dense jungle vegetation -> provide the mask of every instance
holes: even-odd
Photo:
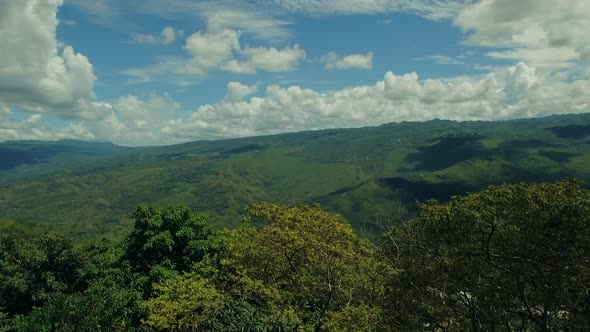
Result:
[[[526,331],[582,331],[590,329],[590,193],[579,181],[498,185],[442,203],[432,200],[419,204],[416,213],[408,220],[381,224],[381,232],[369,238],[358,232],[341,216],[325,211],[317,205],[285,206],[269,203],[249,205],[240,226],[230,229],[220,228],[205,214],[182,206],[164,207],[138,205],[133,214],[133,229],[120,241],[106,240],[85,242],[75,241],[53,233],[37,235],[14,228],[0,235],[0,330],[7,331]]]

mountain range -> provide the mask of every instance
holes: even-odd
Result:
[[[121,238],[132,225],[131,212],[138,203],[151,203],[162,206],[181,204],[196,210],[207,211],[214,224],[231,227],[239,224],[245,206],[255,202],[266,201],[289,205],[319,203],[327,210],[341,214],[358,229],[373,229],[384,221],[395,221],[403,211],[413,212],[417,202],[433,199],[446,202],[451,196],[475,191],[492,184],[549,181],[574,177],[588,182],[590,178],[590,113],[494,122],[458,122],[443,120],[395,123],[355,129],[334,129],[211,141],[200,141],[168,146],[142,147],[121,147],[108,142],[60,141],[7,141],[0,144],[0,228],[24,228],[38,230],[52,230],[81,239],[103,237]]]

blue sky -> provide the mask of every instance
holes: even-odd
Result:
[[[590,66],[590,33],[590,2],[583,0],[273,0],[228,0],[206,1],[174,0],[6,0],[5,10],[0,13],[0,43],[4,45],[0,60],[0,140],[69,138],[112,141],[121,145],[168,144],[189,141],[340,127],[358,127],[405,120],[422,121],[437,118],[460,120],[498,120],[590,111]]]

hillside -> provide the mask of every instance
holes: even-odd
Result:
[[[340,213],[356,227],[370,227],[379,219],[396,217],[400,206],[414,207],[416,202],[433,198],[442,201],[448,200],[452,195],[475,191],[491,184],[520,181],[548,181],[570,177],[590,180],[590,114],[497,122],[456,122],[439,120],[388,124],[377,127],[315,131],[216,141],[201,141],[162,147],[126,148],[110,144],[69,141],[47,142],[0,142],[0,216],[3,226],[27,223],[28,228],[51,229],[79,238],[93,238],[97,236],[121,237],[131,224],[129,212],[139,203],[147,202],[159,205],[184,204],[195,210],[207,210],[214,224],[225,226],[237,225],[245,205],[261,200],[290,205],[317,201],[327,210]]]

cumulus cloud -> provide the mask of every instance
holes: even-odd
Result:
[[[366,126],[398,121],[419,121],[440,118],[458,120],[491,120],[521,118],[559,113],[590,112],[590,96],[585,92],[590,86],[590,80],[581,80],[570,83],[559,80],[549,75],[540,76],[534,68],[524,63],[520,63],[514,66],[496,71],[480,77],[459,77],[451,79],[434,79],[420,80],[416,73],[398,75],[388,71],[382,80],[371,86],[361,86],[330,92],[321,92],[296,86],[284,88],[274,85],[268,86],[264,97],[251,97],[247,102],[240,98],[227,98],[218,103],[201,106],[187,117],[169,121],[162,130],[162,134],[186,140],[200,138],[234,137],[314,129]]]
[[[187,38],[184,48],[189,58],[168,58],[159,63],[142,68],[133,68],[122,71],[123,74],[133,78],[128,83],[142,83],[150,81],[154,77],[167,73],[173,73],[179,75],[204,75],[213,70],[222,70],[239,74],[256,74],[259,70],[271,72],[287,72],[295,70],[300,62],[305,59],[306,53],[299,45],[287,46],[281,49],[273,47],[252,47],[248,46],[243,48],[240,44],[241,31],[225,28],[221,29],[217,26],[210,27],[205,31],[198,31]]]
[[[9,0],[3,4],[0,14],[0,43],[4,51],[0,53],[0,106],[15,107],[31,113],[43,113],[50,112],[68,118],[100,118],[102,109],[94,104],[95,98],[93,89],[96,78],[94,74],[92,65],[86,56],[75,52],[71,46],[60,47],[56,38],[57,10],[63,1]]]
[[[28,119],[24,121],[24,123],[34,125],[32,124],[36,124],[41,119],[42,115],[40,114],[33,114],[35,115],[31,115]]]
[[[186,41],[184,48],[191,56],[191,59],[187,62],[182,70],[188,73],[204,73],[209,70],[220,66],[233,57],[233,51],[240,48],[239,39],[240,34],[237,30],[222,29],[224,30],[209,32],[197,32],[191,35]]]
[[[229,61],[234,60],[234,52],[239,51],[241,47],[239,42],[240,32],[236,30],[222,29],[223,30],[203,31],[199,31],[189,36],[186,40],[183,48],[189,57],[169,57],[163,58],[161,62],[141,68],[132,68],[124,70],[120,73],[131,78],[127,84],[133,84],[149,82],[155,77],[170,73],[181,75],[206,75],[209,71],[221,68]]]
[[[471,5],[464,10],[453,20],[456,25],[468,34],[467,42],[472,45],[505,49],[489,52],[488,55],[495,58],[515,60],[523,60],[540,69],[551,70],[571,65],[576,60],[590,60],[590,36],[587,32],[590,25],[590,2],[583,0],[484,0]]]
[[[240,0],[212,1],[172,0],[164,2],[153,0],[126,2],[111,0],[70,0],[72,4],[94,15],[106,20],[118,13],[137,11],[168,18],[180,15],[197,15],[212,27],[242,31],[262,40],[286,40],[290,34],[288,21],[280,18],[284,14],[296,13],[310,16],[372,14],[384,14],[400,12],[418,15],[432,20],[451,20],[467,35],[466,44],[492,48],[487,56],[512,62],[524,61],[543,71],[552,71],[565,68],[581,60],[586,62],[590,57],[590,34],[585,32],[590,24],[590,2],[585,0],[380,0],[254,0],[245,2]]]
[[[14,121],[3,119],[0,122],[0,141],[9,140],[48,140],[71,139],[80,139],[91,140],[96,138],[92,132],[91,132],[81,124],[76,124],[70,123],[61,127],[51,126],[41,121],[41,114],[31,115],[28,119],[21,121]]]
[[[446,1],[372,0],[367,1],[331,0],[256,0],[248,3],[265,3],[284,10],[316,15],[339,15],[404,11],[435,19],[454,17],[453,22],[466,34],[467,44],[490,48],[487,56],[519,63],[508,68],[491,68],[487,75],[423,80],[414,72],[403,74],[388,72],[374,85],[352,87],[334,91],[318,91],[299,86],[269,85],[258,95],[258,87],[235,82],[228,82],[226,95],[219,102],[198,106],[191,113],[180,115],[180,104],[166,94],[126,95],[108,102],[97,100],[93,91],[96,78],[89,58],[56,40],[57,10],[62,1],[8,0],[0,12],[0,42],[8,52],[0,52],[0,139],[57,139],[62,138],[107,139],[124,145],[164,144],[198,139],[234,137],[313,129],[375,125],[395,121],[441,118],[460,120],[487,120],[521,118],[559,113],[590,112],[590,70],[583,66],[590,57],[587,29],[589,13],[588,2],[583,0],[521,0]],[[254,12],[227,7],[232,0],[224,2],[224,11],[215,12],[216,3],[207,1],[170,0],[187,8],[202,8],[208,28],[188,36],[183,44],[184,56],[161,58],[161,62],[145,68],[132,69],[126,72],[137,80],[147,81],[157,74],[190,79],[217,70],[248,74],[261,71],[284,72],[295,70],[307,55],[299,45],[279,45],[288,33],[288,22],[270,17]],[[372,54],[339,55],[331,53],[321,59],[327,69],[372,68]],[[179,37],[174,29],[142,39],[146,43],[171,43]],[[268,38],[267,45],[241,45],[241,39],[247,33],[250,42]],[[451,63],[454,59],[434,54],[422,60]],[[103,0],[94,0],[89,7],[99,8]],[[127,7],[128,3],[107,0],[112,4]],[[155,0],[134,3],[143,8]],[[64,121],[62,126],[54,126],[54,117]]]
[[[168,94],[160,95],[151,93],[144,101],[139,97],[134,95],[130,95],[119,97],[115,103],[114,106],[121,120],[126,122],[128,125],[137,129],[152,129],[156,127],[166,120],[174,116],[175,112],[179,110],[180,104],[171,98]]]
[[[226,96],[217,103],[203,105],[186,115],[180,115],[180,105],[169,96],[153,94],[143,98],[133,95],[122,96],[113,102],[109,114],[100,121],[79,120],[61,128],[56,128],[53,134],[40,115],[18,122],[7,120],[11,115],[11,109],[0,108],[0,139],[23,138],[47,139],[65,137],[108,139],[120,144],[140,145],[153,144],[160,145],[199,139],[225,138],[339,127],[356,127],[402,121],[421,121],[436,118],[459,120],[492,120],[522,118],[560,113],[590,112],[590,80],[567,81],[558,76],[540,73],[535,68],[524,63],[497,70],[478,77],[466,76],[447,79],[420,79],[417,73],[397,74],[389,71],[374,85],[360,86],[324,92],[297,86],[282,87],[275,85],[267,86],[262,96],[250,96],[257,92],[257,87],[235,82],[228,82]]]
[[[137,34],[133,35],[133,41],[138,44],[157,45],[165,45],[172,44],[176,39],[178,37],[182,36],[183,31],[179,30],[175,30],[173,27],[168,26],[163,29],[159,35],[143,34]]]
[[[325,69],[372,69],[373,65],[373,55],[371,51],[365,55],[361,54],[355,54],[344,56],[342,57],[333,52],[331,52],[321,58],[320,62],[324,64]]]
[[[243,84],[239,82],[229,82],[227,85],[227,92],[224,101],[231,102],[237,102],[242,101],[245,97],[253,94],[257,92],[257,86],[250,86]]]
[[[159,145],[177,142],[177,140],[168,140],[160,134],[161,126],[176,115],[181,105],[166,94],[160,95],[152,93],[144,99],[134,95],[119,96],[112,104],[101,105],[108,110],[100,120],[81,120],[71,121],[68,127],[60,129],[56,127],[57,133],[53,136],[46,134],[44,139],[60,139],[64,135],[69,134],[67,138],[108,140],[118,144],[131,145],[143,145],[154,144]],[[33,127],[44,133],[50,128],[38,120]],[[22,139],[30,136],[30,124],[27,130],[16,130]],[[6,139],[6,137],[0,133],[0,139]]]
[[[295,70],[300,61],[306,58],[306,52],[297,45],[282,49],[259,47],[247,47],[240,52],[247,60],[241,61],[234,59],[231,60],[222,68],[230,72],[246,74],[255,74],[258,70],[262,70],[270,72],[286,72]]]
[[[0,140],[32,139],[43,140],[73,139],[94,140],[107,140],[118,144],[131,145],[143,145],[154,144],[158,145],[175,143],[180,140],[173,138],[169,138],[161,134],[161,127],[165,125],[169,119],[175,118],[180,107],[179,103],[166,94],[150,94],[144,98],[134,95],[128,95],[119,97],[111,104],[96,106],[105,108],[105,113],[100,120],[77,119],[68,121],[57,121],[58,125],[43,120],[46,118],[40,114],[34,114],[22,121],[16,121],[10,117],[14,114],[8,109],[0,109]]]

